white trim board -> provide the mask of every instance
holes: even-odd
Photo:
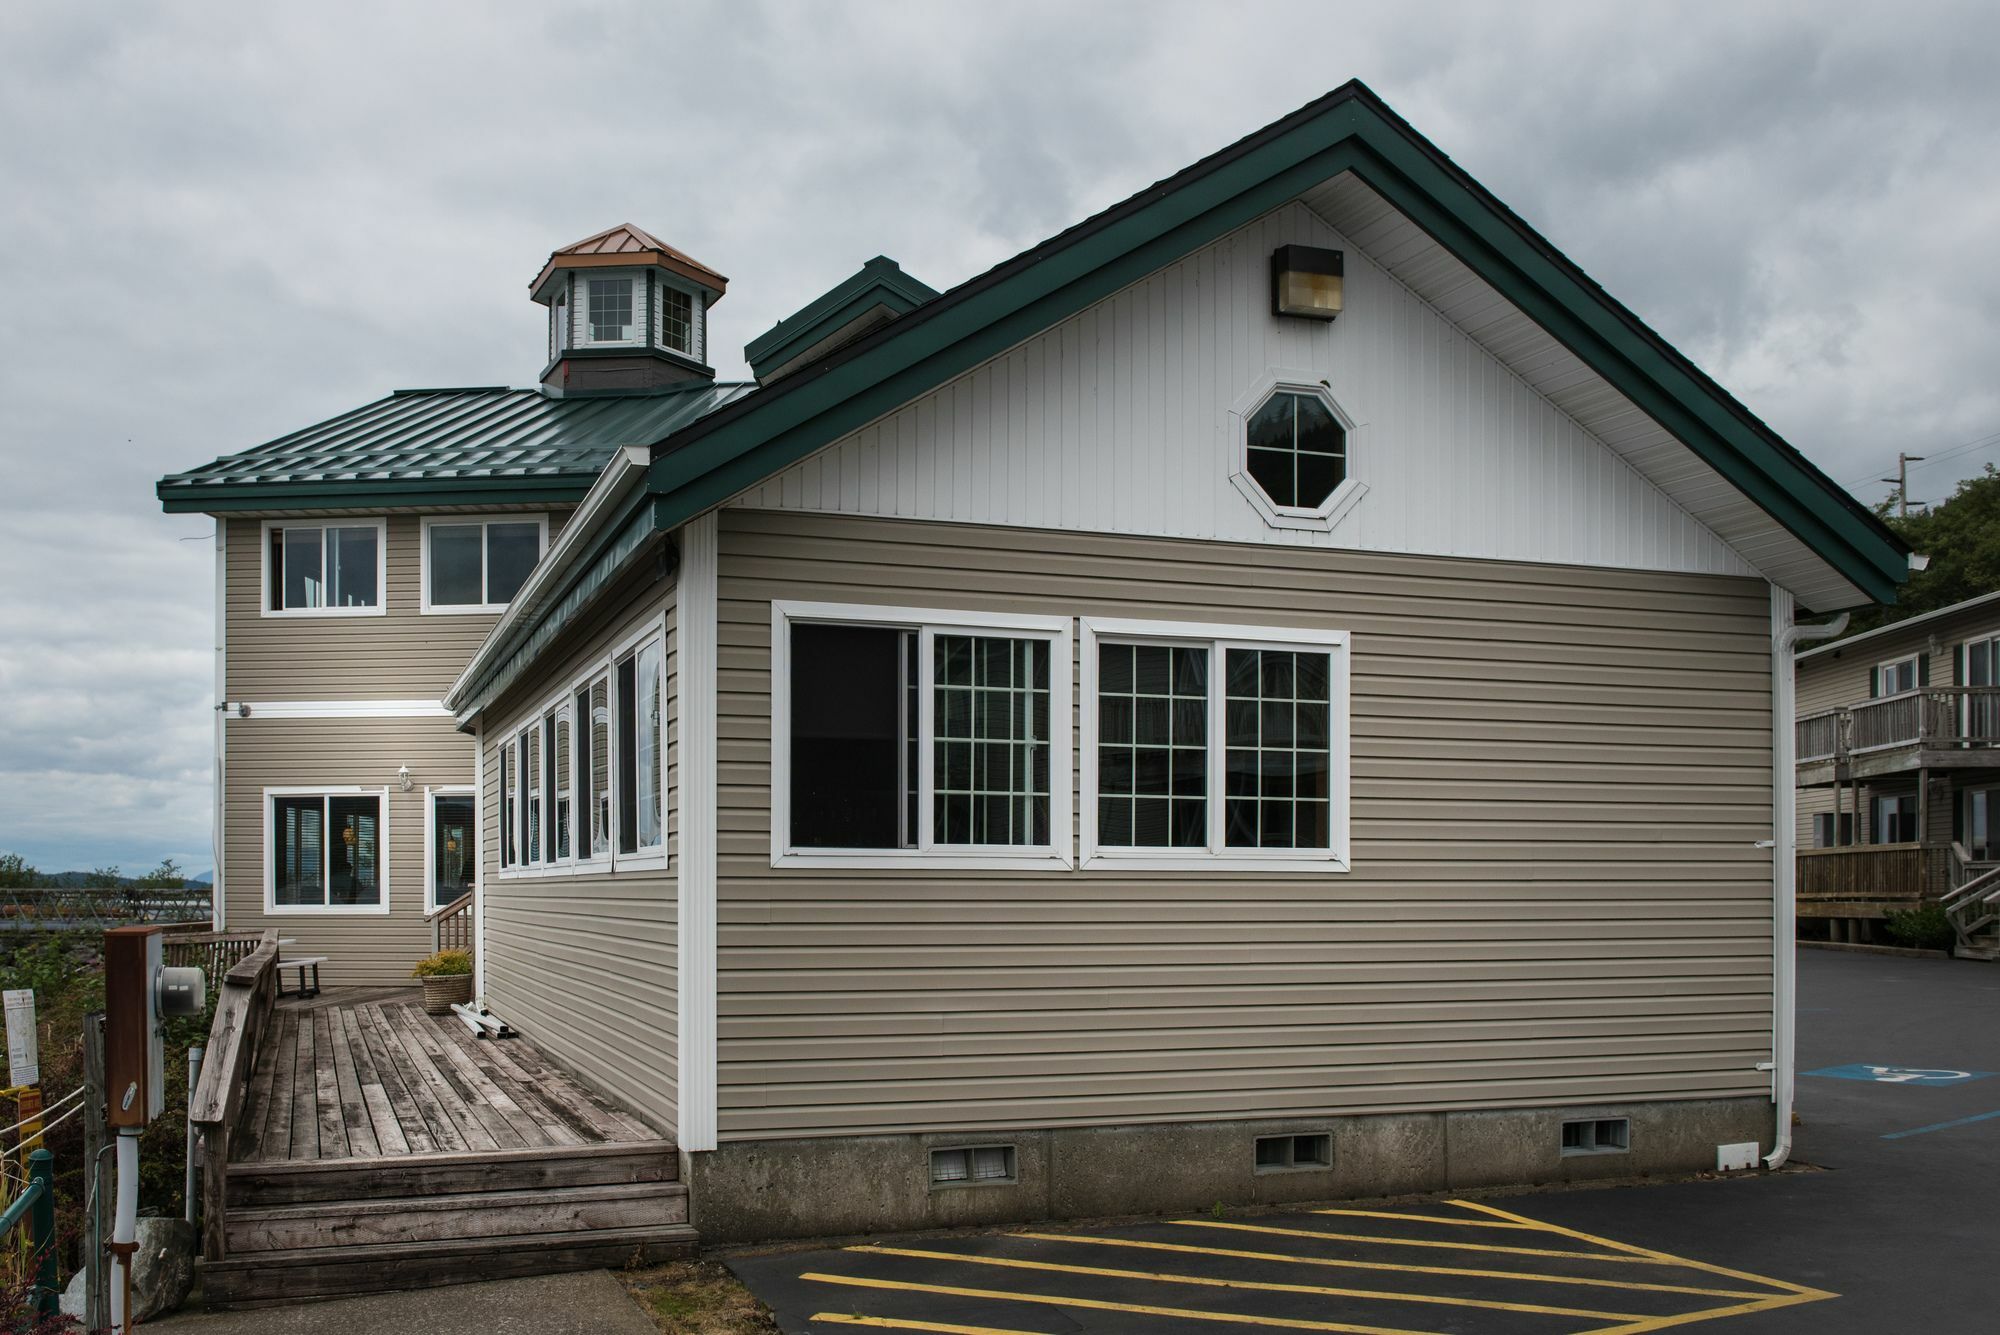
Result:
[[[678,884],[677,888],[678,1144],[686,1152],[715,1149],[718,1130],[717,1013],[717,678],[719,586],[719,521],[713,510],[683,526],[677,596],[679,760]]]
[[[258,719],[408,718],[451,718],[451,713],[441,702],[421,700],[346,700],[329,701],[228,702],[222,712],[232,721],[254,721]],[[240,711],[248,709],[247,717]]]

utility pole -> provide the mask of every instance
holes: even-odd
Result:
[[[1908,511],[1907,488],[1907,465],[1911,462],[1923,461],[1924,457],[1898,452],[1898,475],[1894,478],[1882,478],[1882,482],[1894,484],[1897,488],[1898,518],[1907,518]]]

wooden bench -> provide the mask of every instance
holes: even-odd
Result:
[[[277,996],[295,995],[303,1000],[320,995],[319,966],[329,961],[329,956],[305,956],[277,961],[276,967],[278,978]],[[283,983],[283,975],[286,970],[298,970],[299,986],[296,994],[286,994]]]

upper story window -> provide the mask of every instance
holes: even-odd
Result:
[[[486,520],[426,519],[423,526],[423,610],[427,612],[496,612],[504,609],[540,560],[546,542],[547,520],[542,516]]]
[[[1346,476],[1346,432],[1325,399],[1317,394],[1280,388],[1249,416],[1246,423],[1246,472],[1274,505],[1282,510],[1316,510],[1327,503]]]
[[[1876,699],[1918,690],[1922,675],[1920,657],[1914,654],[1906,657],[1881,663],[1873,671],[1871,681],[1871,696]]]
[[[1070,622],[1059,618],[782,602],[774,604],[774,862],[864,866],[1069,864]]]
[[[661,312],[660,342],[662,347],[686,354],[693,354],[693,302],[689,293],[663,285],[658,290]]]
[[[380,520],[346,520],[313,525],[264,524],[265,615],[379,615],[384,603],[384,523]]]
[[[1346,638],[1343,632],[1086,619],[1083,623],[1083,830],[1085,864],[1120,858],[1208,868],[1305,867],[1339,871],[1347,865],[1348,720]]]
[[[629,277],[593,278],[588,280],[588,319],[591,339],[593,343],[628,342],[634,340],[634,325],[633,280]]]

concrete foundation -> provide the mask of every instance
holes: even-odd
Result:
[[[1768,1099],[1755,1097],[1514,1110],[1417,1113],[1312,1119],[1177,1123],[1014,1131],[725,1142],[719,1149],[685,1156],[695,1225],[706,1243],[741,1242],[1197,1210],[1211,1208],[1594,1180],[1714,1169],[1717,1144],[1756,1141],[1763,1153],[1771,1148],[1772,1112]],[[933,1186],[929,1178],[932,1149],[994,1145],[1014,1148],[1016,1177],[1009,1183]],[[1260,1170],[1255,1163],[1259,1136],[1330,1134],[1333,1162],[1326,1166]],[[1585,1118],[1628,1118],[1630,1147],[1621,1152],[1563,1153],[1562,1123]]]

